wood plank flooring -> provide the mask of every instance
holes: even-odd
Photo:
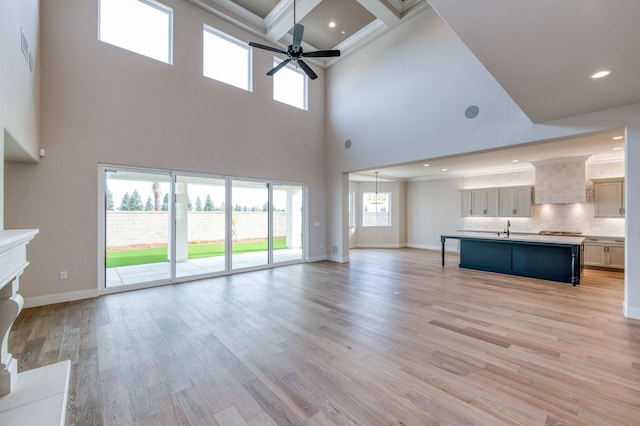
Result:
[[[14,324],[8,348],[19,361],[20,372],[70,358],[72,365],[71,388],[67,421],[69,425],[413,425],[459,424],[640,425],[640,322],[622,317],[623,273],[587,269],[581,286],[460,269],[455,256],[448,253],[447,266],[441,267],[438,252],[413,249],[387,250],[352,250],[350,264],[324,262],[299,265],[106,296],[96,299],[25,309]]]

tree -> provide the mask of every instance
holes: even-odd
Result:
[[[242,211],[242,207],[237,203],[234,207],[234,210],[237,211]]]
[[[195,204],[195,210],[198,211],[202,211],[203,209],[203,207],[201,199],[199,196],[197,196]]]
[[[267,202],[266,201],[263,205],[262,210],[263,212],[267,212],[269,207],[269,203]]]
[[[210,195],[207,195],[205,202],[204,209],[204,211],[213,211],[213,203],[211,198]]]
[[[142,211],[144,207],[140,196],[137,190],[134,190],[129,200],[129,206],[128,210],[131,211]]]
[[[154,205],[150,196],[149,196],[146,202],[144,209],[144,211],[153,211],[154,209]]]
[[[188,194],[187,195],[187,205],[188,211],[192,211],[193,209],[192,203],[190,198]]]
[[[162,205],[161,204],[161,190],[160,183],[158,182],[153,182],[152,185],[152,189],[154,197],[154,210],[157,211],[161,210]]]
[[[122,199],[119,211],[129,211],[130,197],[127,191],[125,193]]]
[[[107,189],[106,202],[106,210],[109,211],[114,211],[115,207],[114,206],[113,195],[110,189]]]
[[[162,205],[160,210],[163,211],[168,211],[168,194],[165,194],[163,200]]]

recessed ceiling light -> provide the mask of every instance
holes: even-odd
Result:
[[[448,171],[448,169],[444,168],[441,170],[444,172]]]
[[[594,79],[600,79],[608,76],[615,70],[611,69],[604,69],[606,70],[601,70],[594,73],[589,76],[589,78]]]
[[[615,151],[620,150],[623,148],[621,147],[614,147],[613,150]]]
[[[336,27],[336,23],[334,21],[330,21],[332,22],[329,22],[328,26],[331,28],[335,28]]]
[[[430,164],[426,163],[425,162],[424,167],[430,167]]]
[[[624,138],[624,136],[615,136],[611,139],[616,140],[620,140]]]
[[[513,162],[511,163],[517,163],[520,161],[516,159],[515,159],[511,161]]]
[[[344,36],[345,32],[344,30],[340,32],[342,33],[340,34],[343,34]]]

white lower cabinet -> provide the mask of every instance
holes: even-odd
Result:
[[[584,265],[603,268],[618,269],[624,269],[624,243],[620,241],[597,239],[587,239],[584,243]]]

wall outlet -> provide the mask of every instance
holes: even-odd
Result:
[[[60,279],[60,280],[64,280],[68,279],[68,272],[66,271],[60,271],[59,275]]]

